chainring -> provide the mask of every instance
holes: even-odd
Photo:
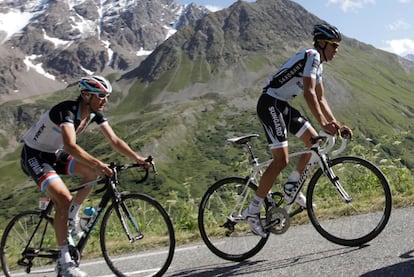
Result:
[[[264,229],[273,233],[278,235],[284,233],[289,229],[290,225],[290,217],[286,211],[286,210],[281,208],[275,207],[270,207],[267,212],[266,215],[266,225]]]

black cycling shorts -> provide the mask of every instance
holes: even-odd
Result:
[[[265,131],[267,140],[271,149],[281,148],[289,146],[287,138],[288,136],[287,131],[299,138],[311,126],[308,120],[296,109],[290,106],[288,102],[276,99],[264,92],[260,97],[257,104],[257,113]]]
[[[72,156],[62,151],[60,151],[58,155],[53,153],[42,152],[24,145],[22,150],[21,157],[21,168],[28,176],[32,177],[41,190],[41,191],[45,192],[47,184],[52,180],[56,178],[60,178],[59,174],[69,175],[73,175],[73,168],[75,161]]]

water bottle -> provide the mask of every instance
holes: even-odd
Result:
[[[288,178],[287,182],[284,185],[284,191],[286,195],[286,196],[291,197],[296,192],[297,186],[297,182],[300,176],[299,172],[295,170],[293,171],[292,171]]]
[[[95,210],[93,207],[85,207],[83,214],[80,221],[81,226],[82,230],[86,230],[87,229],[86,227],[90,219],[92,218],[96,211]]]

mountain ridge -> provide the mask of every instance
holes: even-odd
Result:
[[[0,102],[18,98],[21,93],[23,97],[62,89],[67,85],[83,75],[92,74],[106,75],[112,73],[125,70],[138,64],[154,49],[173,33],[200,18],[209,12],[206,8],[194,4],[186,5],[180,5],[172,0],[130,1],[119,0],[107,1],[90,0],[80,1],[73,0],[57,1],[26,0],[17,2],[5,1],[0,1],[0,35],[3,39],[0,49],[3,61],[0,71],[3,77],[0,81]],[[20,30],[13,30],[8,34],[10,26],[1,23],[12,16],[20,18]],[[36,76],[47,84],[36,88],[31,81]],[[39,74],[39,70],[44,71]]]

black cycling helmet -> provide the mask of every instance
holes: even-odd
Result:
[[[326,23],[321,23],[323,24],[318,24],[314,26],[313,35],[313,39],[315,43],[318,40],[335,40],[340,41],[342,40],[342,36],[340,32],[336,27]]]

